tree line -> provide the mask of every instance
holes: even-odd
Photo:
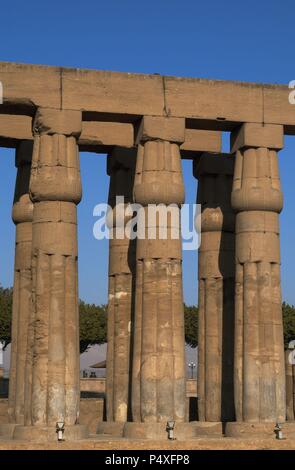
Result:
[[[80,353],[85,352],[91,345],[107,343],[107,305],[101,305],[89,304],[80,299],[79,304],[80,334]],[[3,342],[5,348],[11,341],[12,296],[13,288],[4,288],[0,286],[0,341]],[[195,348],[198,342],[198,308],[195,306],[188,306],[184,304],[185,336],[185,340],[188,345]],[[283,313],[284,337],[285,348],[291,340],[295,339],[295,307],[283,301],[282,307]]]

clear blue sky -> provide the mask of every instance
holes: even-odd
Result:
[[[156,73],[171,75],[285,84],[295,78],[294,56],[295,6],[294,0],[275,1],[271,0],[204,0],[120,0],[43,0],[1,0],[0,60],[39,64],[57,65],[131,72]],[[107,302],[107,243],[96,241],[92,235],[93,218],[92,213],[94,205],[106,199],[108,187],[105,156],[82,153],[81,158],[83,185],[83,202],[79,205],[80,297],[90,302]],[[280,154],[280,167],[285,199],[285,206],[281,218],[283,298],[291,303],[295,303],[295,250],[294,246],[295,230],[294,212],[295,188],[294,179],[295,137],[286,139],[286,147]],[[14,227],[10,219],[10,215],[15,176],[13,150],[0,149],[0,283],[5,286],[12,285],[14,240]],[[187,251],[184,255],[184,289],[186,302],[192,304],[197,302],[197,259],[195,254]],[[196,184],[192,176],[190,162],[184,162],[187,202],[195,202]]]

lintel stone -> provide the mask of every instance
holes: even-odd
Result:
[[[80,111],[51,109],[49,108],[38,108],[35,117],[33,125],[33,130],[34,134],[47,134],[51,135],[56,134],[62,134],[68,136],[80,136],[82,129],[82,112]]]
[[[78,142],[80,146],[94,147],[101,146],[120,146],[129,148],[134,146],[134,131],[132,123],[109,122],[97,121],[82,121],[82,132]]]
[[[160,140],[178,143],[183,143],[185,140],[185,118],[178,118],[150,116],[143,116],[136,136],[136,144],[147,141],[152,140]]]
[[[236,130],[232,132],[231,137],[231,152],[235,152],[239,149],[245,147],[251,147],[258,148],[262,147],[280,150],[284,147],[284,132],[283,125],[270,124],[250,123],[245,123]]]
[[[215,131],[199,129],[185,129],[185,139],[180,148],[182,155],[193,153],[206,152],[221,152],[222,138],[222,133],[219,131]]]

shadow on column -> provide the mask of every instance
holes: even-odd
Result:
[[[135,304],[136,282],[136,239],[130,240],[128,252],[128,263],[130,270],[132,274],[132,283],[131,306],[131,324],[130,339],[129,362],[129,374],[128,395],[127,421],[132,421],[132,408],[131,404],[132,384],[133,358],[134,342],[134,334],[135,312]]]
[[[223,304],[222,309],[223,313],[222,324],[222,363],[221,386],[221,421],[224,423],[228,421],[235,421],[234,392],[234,340],[235,308],[235,233],[234,229],[235,223],[235,217],[233,213],[228,213],[221,207],[223,215],[223,224],[221,236],[219,256],[219,268],[223,278]]]

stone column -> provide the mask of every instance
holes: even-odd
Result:
[[[12,219],[16,226],[15,255],[13,297],[12,326],[11,359],[10,364],[8,412],[10,425],[1,425],[1,429],[0,434],[5,434],[11,438],[15,425],[24,423],[24,405],[25,375],[27,351],[28,331],[28,324],[31,305],[31,255],[32,233],[33,206],[29,196],[29,185],[33,145],[32,141],[21,141],[18,145],[16,151],[16,160],[17,174],[12,215]]]
[[[67,111],[39,108],[34,119],[34,146],[30,187],[30,196],[34,204],[32,251],[32,308],[29,332],[32,352],[28,357],[28,369],[32,371],[28,375],[25,400],[27,407],[25,414],[25,426],[16,427],[14,438],[56,440],[56,422],[65,422],[65,439],[79,438],[86,435],[86,429],[79,425],[79,326],[77,264],[77,213],[76,206],[81,198],[81,185],[79,165],[79,154],[76,140],[81,133],[81,113],[77,111]]]
[[[288,349],[286,349],[285,354],[285,358],[286,380],[286,416],[288,421],[294,421],[295,415],[294,413],[295,409],[295,369],[294,360],[295,352],[293,346],[289,345]]]
[[[185,418],[185,369],[184,346],[184,322],[182,284],[182,259],[180,229],[180,206],[184,201],[184,191],[179,146],[184,139],[184,120],[176,118],[165,118],[143,117],[138,134],[139,145],[137,159],[134,192],[135,201],[143,206],[142,213],[138,220],[138,229],[140,233],[137,240],[136,257],[137,261],[136,272],[136,307],[134,337],[132,389],[132,413],[134,423],[127,423],[124,434],[129,437],[167,437],[166,428],[167,420],[176,421],[176,438],[181,431],[181,425]],[[160,205],[157,216],[148,218],[148,205]],[[169,211],[165,211],[170,204],[174,204]]]
[[[285,358],[286,380],[286,416],[288,421],[295,421],[295,340],[289,342],[288,346],[285,352]]]
[[[130,357],[132,353],[132,333],[134,318],[135,296],[135,274],[136,260],[135,256],[136,240],[131,240],[127,233],[126,224],[131,217],[125,211],[128,205],[132,203],[136,156],[136,150],[116,147],[108,157],[107,166],[107,171],[110,176],[110,183],[108,203],[112,209],[112,216],[109,221],[110,227],[109,254],[109,279],[108,324],[107,367],[106,388],[106,401],[107,423],[98,423],[97,432],[107,434],[122,434],[124,424],[130,417],[131,362]]]
[[[234,372],[236,423],[230,423],[226,429],[227,435],[237,436],[249,433],[261,435],[274,435],[273,429],[276,422],[284,422],[286,415],[285,392],[285,371],[281,295],[280,276],[279,216],[283,203],[278,167],[277,151],[283,147],[283,125],[265,125],[246,123],[232,135],[232,152],[236,151],[236,156],[232,197],[232,206],[236,213],[236,283],[235,306],[235,365]]]
[[[234,158],[228,155],[218,154],[203,154],[200,159],[194,160],[194,175],[198,180],[197,204],[201,204],[201,244],[199,248],[198,261],[199,294],[198,333],[198,417],[208,431],[222,433],[221,421],[234,421],[233,372],[234,346],[234,289],[235,267],[235,216],[231,207],[231,196],[234,162]]]

